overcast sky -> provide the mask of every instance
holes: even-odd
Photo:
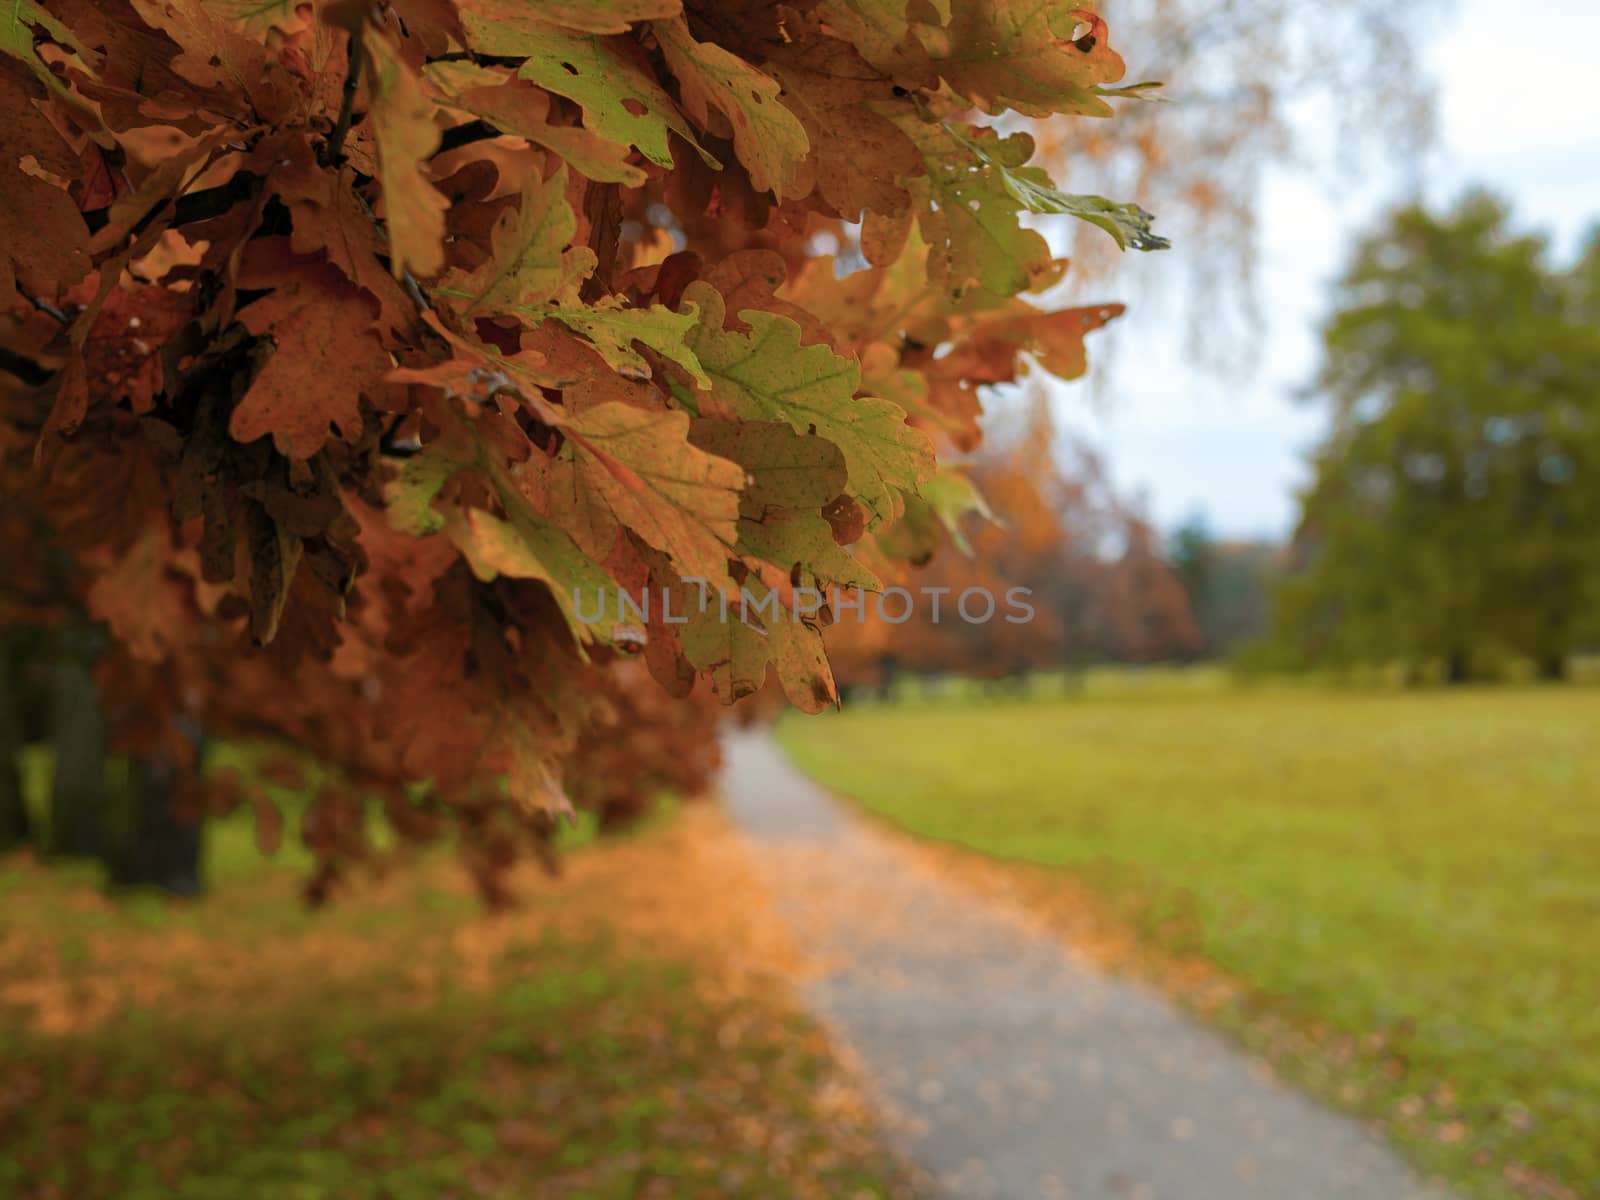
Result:
[[[1332,198],[1317,181],[1285,171],[1274,175],[1263,198],[1262,308],[1267,317],[1265,358],[1253,378],[1228,381],[1197,371],[1184,361],[1183,330],[1147,305],[1136,304],[1113,335],[1123,339],[1102,399],[1094,403],[1080,386],[1065,392],[1056,407],[1063,424],[1103,449],[1123,490],[1143,494],[1149,511],[1166,530],[1202,510],[1217,533],[1233,536],[1283,536],[1294,524],[1296,487],[1305,479],[1304,450],[1316,441],[1323,422],[1317,408],[1294,403],[1292,394],[1315,373],[1315,328],[1353,237],[1409,182],[1397,167],[1392,178]],[[1593,81],[1600,67],[1600,3],[1595,0],[1457,0],[1456,14],[1424,48],[1439,100],[1439,137],[1425,184],[1429,201],[1446,204],[1470,183],[1483,183],[1511,199],[1519,223],[1549,230],[1563,259],[1571,254],[1583,233],[1600,217],[1600,106]]]

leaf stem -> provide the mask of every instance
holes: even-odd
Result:
[[[341,108],[334,126],[319,155],[319,161],[325,166],[337,165],[343,162],[344,156],[343,147],[351,127],[356,96],[359,88],[362,63],[359,37],[352,33],[348,45],[348,66],[342,90]]]

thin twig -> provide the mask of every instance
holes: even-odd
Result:
[[[69,319],[63,311],[54,305],[30,294],[19,286],[16,291],[39,311],[49,316],[62,325],[70,324]]]
[[[353,34],[348,44],[348,67],[342,90],[341,108],[334,126],[319,155],[319,160],[324,166],[337,165],[344,160],[343,147],[351,127],[356,97],[360,82],[362,59],[359,40]]]
[[[402,285],[416,306],[422,311],[430,311],[432,307],[426,295],[418,282],[409,270],[403,270],[401,279]]]

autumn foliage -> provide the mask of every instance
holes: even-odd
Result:
[[[1007,411],[977,452],[962,461],[965,478],[983,500],[982,511],[936,511],[923,525],[901,524],[898,546],[928,564],[903,584],[919,603],[867,609],[857,621],[843,615],[825,634],[832,661],[841,684],[889,686],[900,671],[1021,683],[1026,673],[1110,661],[1140,663],[1181,658],[1197,653],[1203,641],[1183,582],[1164,557],[1158,535],[1137,506],[1117,492],[1100,457],[1082,443],[1058,434],[1045,393],[1036,391],[1024,409]],[[924,489],[938,499],[948,483],[941,480]]]
[[[0,42],[6,112],[0,289],[9,610],[62,595],[109,628],[115,643],[98,668],[122,745],[189,756],[183,726],[288,737],[336,768],[308,824],[308,839],[330,865],[360,850],[360,806],[378,795],[403,831],[462,816],[492,865],[573,800],[600,810],[658,781],[690,786],[708,770],[714,705],[754,691],[771,668],[790,702],[814,712],[837,699],[819,630],[830,618],[725,620],[698,596],[841,585],[876,588],[901,569],[904,528],[976,500],[971,485],[936,465],[941,449],[977,444],[980,386],[1014,380],[1025,353],[1062,375],[1082,370],[1082,337],[1116,310],[1053,310],[1037,298],[1065,269],[1025,213],[1073,213],[1136,248],[1160,246],[1139,208],[1060,192],[1036,165],[1027,121],[1059,115],[1106,117],[1124,69],[1100,17],[1065,5],[988,0],[823,0],[786,5],[668,0],[408,0],[370,4],[237,0],[16,0]],[[658,603],[587,620],[581,600],[622,592]]]

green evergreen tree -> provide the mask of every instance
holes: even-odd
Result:
[[[1414,673],[1433,663],[1453,682],[1514,656],[1534,662],[1545,677],[1560,677],[1571,652],[1595,634],[1600,588],[1600,395],[1600,248],[1594,243],[1571,271],[1553,270],[1545,238],[1515,231],[1505,206],[1488,194],[1472,193],[1441,217],[1414,205],[1399,211],[1359,244],[1322,334],[1324,361],[1317,388],[1331,406],[1331,431],[1314,458],[1315,478],[1305,493],[1296,546],[1303,568],[1279,590],[1278,635],[1303,659],[1336,663],[1399,662]]]

